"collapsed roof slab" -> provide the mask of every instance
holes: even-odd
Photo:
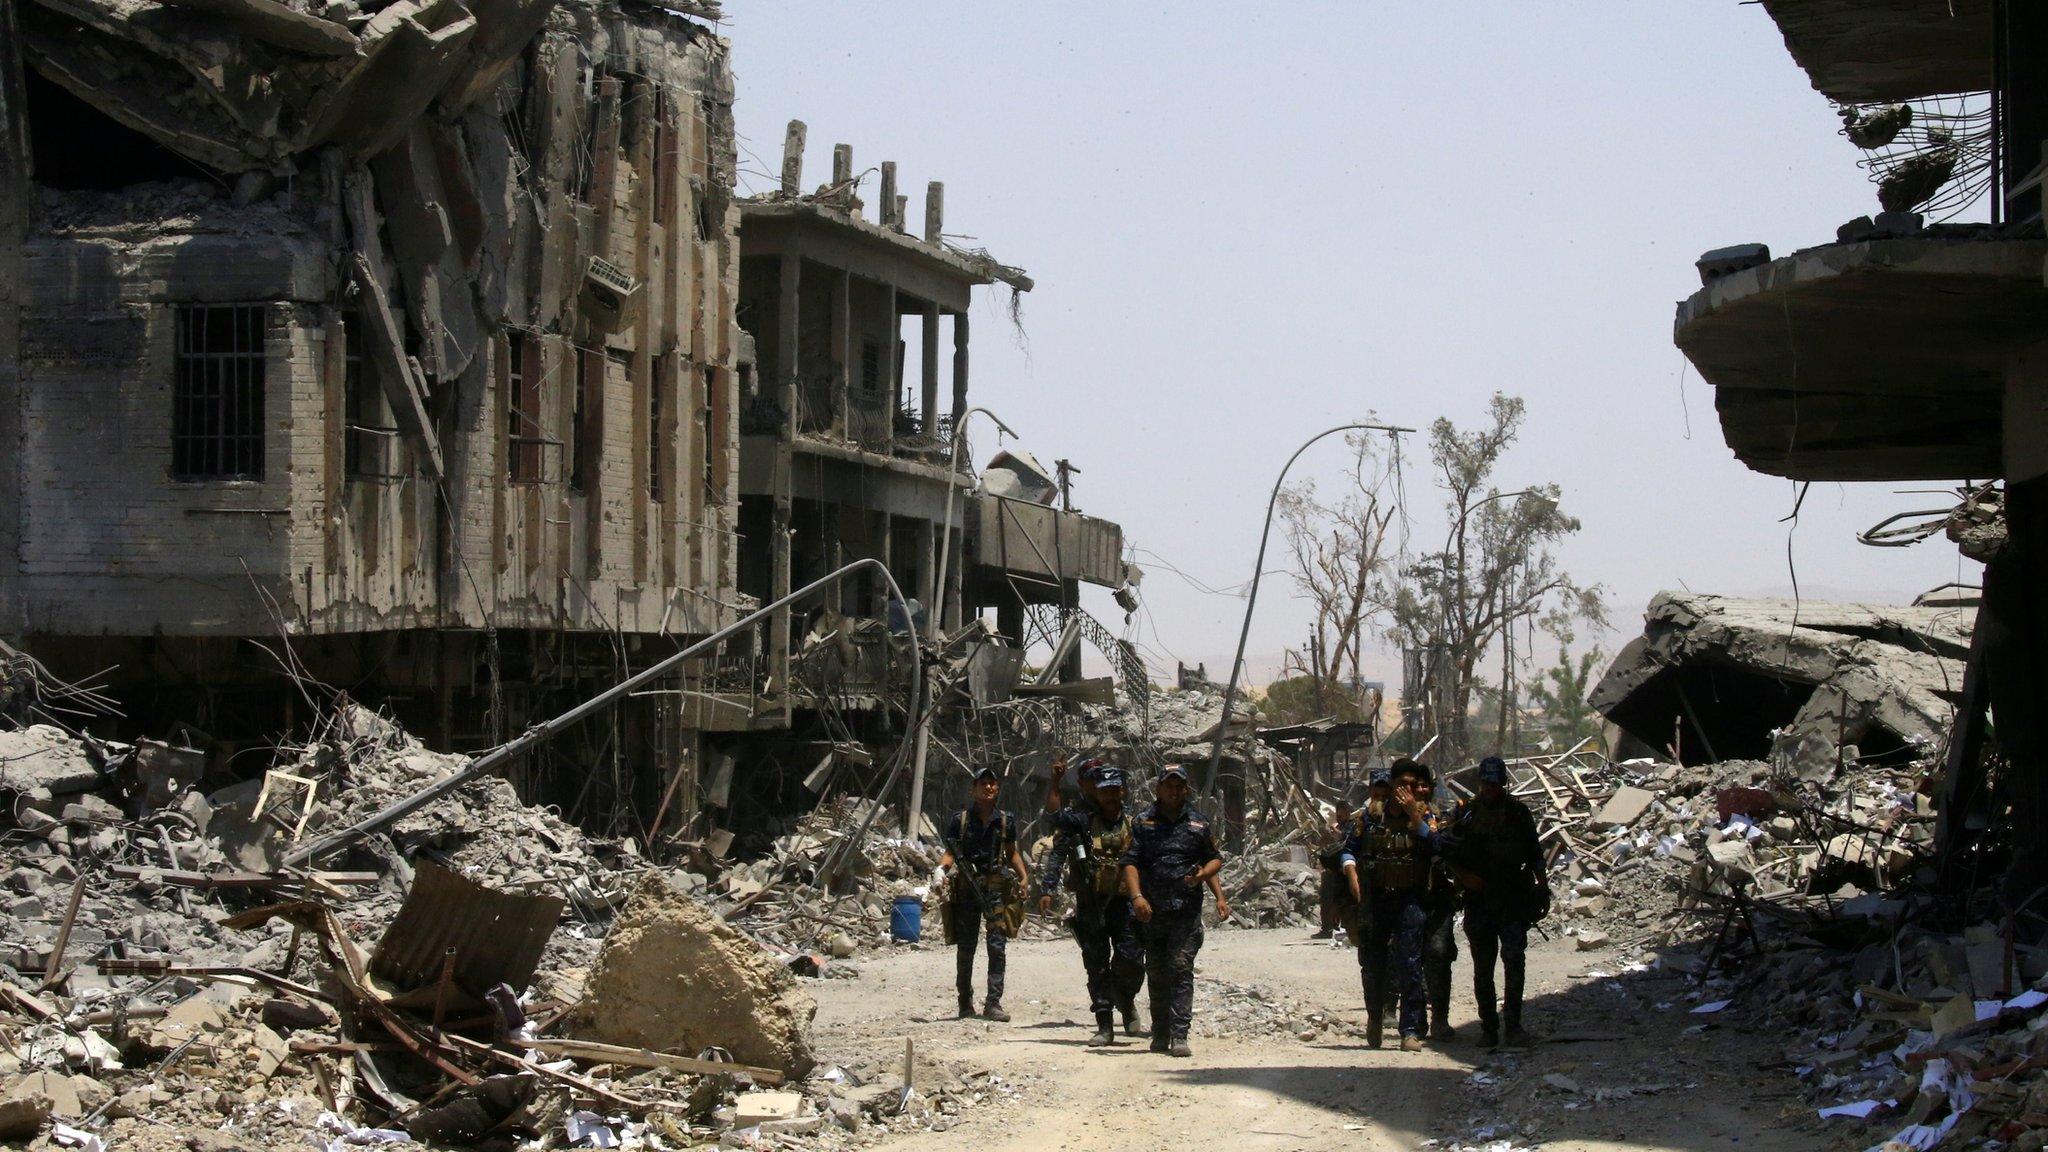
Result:
[[[1968,232],[1824,245],[1720,277],[1677,306],[1674,341],[1714,389],[1725,440],[1744,465],[1766,474],[1809,480],[1946,480],[2001,475],[2001,410],[2007,359],[2048,332],[2048,291],[2041,274],[2048,240]]]
[[[1838,101],[1856,103],[1915,99],[1931,95],[1988,90],[1992,84],[1993,0],[1762,0],[1763,6],[1781,30],[1788,52],[1807,74],[1816,90]]]
[[[1588,703],[1629,734],[1659,749],[1676,743],[1686,763],[1764,756],[1789,747],[1802,771],[1833,763],[1839,747],[1854,744],[1865,755],[1900,755],[1937,746],[1945,738],[1960,690],[1975,609],[1819,603],[1661,592],[1648,605],[1643,635],[1627,643],[1589,695]]]

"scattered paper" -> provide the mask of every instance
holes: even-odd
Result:
[[[1828,1118],[1847,1117],[1858,1119],[1865,1119],[1878,1109],[1884,1106],[1883,1102],[1873,1099],[1867,1099],[1820,1109],[1819,1117],[1824,1119]]]
[[[2003,1007],[2008,1010],[2021,1010],[2034,1008],[2048,1002],[2048,993],[2037,989],[2029,989],[2004,1002]]]
[[[1978,1022],[1995,1019],[2000,1014],[2004,1007],[2004,1002],[1997,1000],[1978,1000],[1974,1002],[1975,1008],[1975,1017]]]
[[[105,1144],[100,1136],[66,1125],[57,1121],[52,1128],[51,1135],[53,1140],[64,1147],[80,1149],[84,1152],[105,1152]]]
[[[615,1130],[607,1124],[602,1116],[590,1111],[579,1110],[571,1113],[565,1118],[565,1135],[572,1146],[586,1148],[610,1149],[619,1147],[621,1142]]]
[[[1732,999],[1725,999],[1701,1004],[1691,1009],[1691,1014],[1711,1014],[1720,1012],[1732,1004]]]

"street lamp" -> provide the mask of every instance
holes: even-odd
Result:
[[[1220,767],[1221,749],[1229,728],[1230,712],[1255,605],[1278,494],[1292,465],[1311,445],[1332,434],[1353,430],[1384,431],[1395,435],[1416,429],[1368,423],[1348,423],[1322,431],[1301,444],[1283,466],[1270,494],[1253,574],[1247,597],[1247,604],[1235,655],[1231,664],[1223,701],[1223,708],[1212,747],[1211,757],[1202,785],[1203,793],[1213,792]]]
[[[987,409],[977,406],[966,409],[955,422],[943,517],[939,530],[934,597],[939,603],[927,607],[925,643],[935,647],[941,634],[950,556],[953,514],[963,451],[966,443],[965,430],[970,418],[978,413],[995,422],[1000,433],[1018,438],[1013,429]],[[925,696],[930,692],[928,678],[920,677],[920,690],[915,697],[912,719],[917,726],[909,806],[904,830],[906,837],[915,838],[919,835],[931,719],[927,716]]]

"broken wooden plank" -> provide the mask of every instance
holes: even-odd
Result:
[[[68,901],[45,971],[41,991],[48,991],[60,982],[63,959],[73,931],[89,874],[89,870],[81,868],[70,893]]]
[[[648,1068],[663,1068],[708,1075],[742,1073],[761,1083],[778,1086],[784,1079],[784,1074],[776,1069],[687,1057],[644,1049],[571,1039],[543,1038],[515,1042],[525,1047],[548,1055]]]

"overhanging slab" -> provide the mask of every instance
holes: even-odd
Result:
[[[1989,238],[1974,231],[1956,236],[1922,236],[1822,246],[1723,277],[1677,306],[1674,341],[1715,390],[1726,443],[1747,466],[1768,474],[1812,480],[1944,480],[1998,476],[2000,472],[2000,409],[2009,355],[2048,336],[2048,289],[2042,282],[2048,240]]]
[[[1992,0],[1761,0],[1783,36],[1788,52],[1808,75],[1815,89],[1838,101],[1858,103],[1915,99],[1930,95],[1989,90],[1992,80]]]

